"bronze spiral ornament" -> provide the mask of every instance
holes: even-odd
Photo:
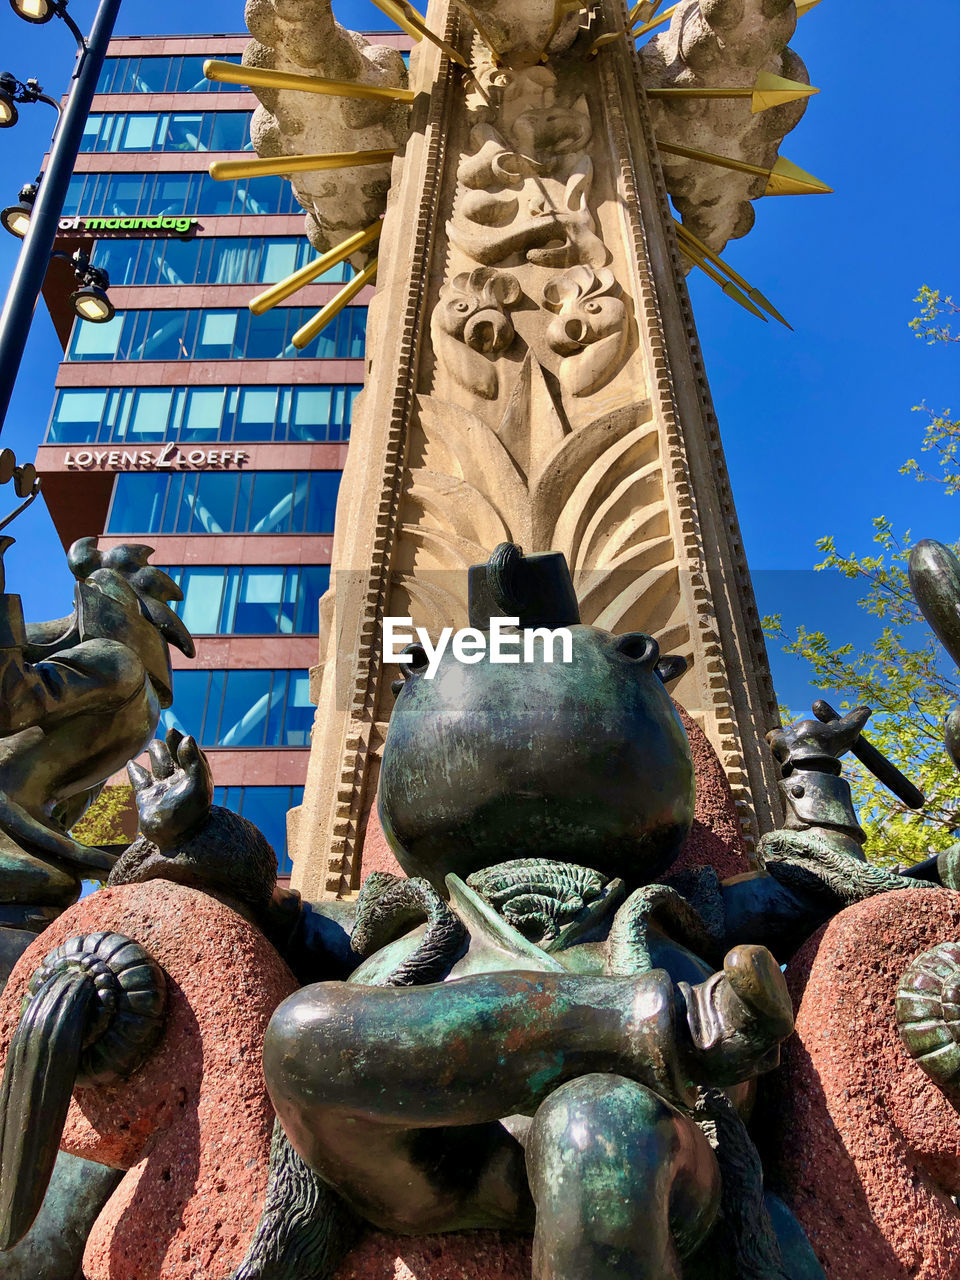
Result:
[[[896,1017],[899,1034],[908,1052],[926,1074],[943,1090],[960,1091],[960,942],[943,942],[923,953],[912,962],[901,977],[896,996]]]
[[[0,1091],[0,1250],[10,1249],[27,1233],[42,1205],[56,1159],[74,1086],[108,1085],[126,1079],[144,1064],[163,1032],[167,985],[161,968],[137,942],[117,933],[100,932],[67,939],[43,958],[30,981],[10,1046]]]

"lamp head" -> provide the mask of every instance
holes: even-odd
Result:
[[[71,294],[69,300],[74,313],[79,319],[96,323],[106,323],[114,318],[116,311],[104,288],[94,283],[86,283]]]
[[[18,110],[14,100],[19,86],[15,76],[8,72],[2,72],[0,76],[0,128],[6,128],[14,126],[18,119]]]
[[[20,17],[29,22],[36,24],[43,24],[49,21],[54,15],[54,6],[51,0],[10,0],[13,11]]]
[[[18,203],[4,208],[0,214],[0,224],[11,234],[21,239],[25,237],[30,224],[30,220],[38,191],[38,185],[34,183],[27,183],[21,188]]]

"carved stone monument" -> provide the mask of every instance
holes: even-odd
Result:
[[[582,8],[549,0],[490,0],[480,7],[434,0],[425,19],[451,56],[426,40],[413,51],[410,74],[413,102],[356,100],[262,87],[253,136],[263,157],[322,151],[367,153],[365,163],[292,177],[314,243],[325,250],[385,214],[379,245],[354,256],[357,267],[378,254],[377,292],[369,311],[366,384],[356,414],[338,510],[331,591],[321,606],[320,652],[313,685],[318,708],[305,801],[293,820],[294,883],[310,896],[344,896],[359,888],[363,845],[376,790],[391,698],[379,655],[382,617],[407,616],[432,631],[465,623],[465,569],[501,541],[517,542],[528,552],[562,551],[571,566],[584,620],[612,630],[644,629],[688,661],[674,695],[715,747],[733,789],[748,844],[779,815],[775,783],[757,731],[777,718],[760,628],[685,284],[664,178],[689,230],[713,252],[752,225],[752,198],[775,191],[778,143],[803,113],[804,82],[758,114],[744,100],[760,74],[806,82],[801,60],[785,46],[797,21],[793,0],[693,0],[677,5],[668,29],[637,54],[627,30],[638,14],[613,0]],[[248,65],[386,88],[407,84],[399,57],[337,26],[327,1],[250,0]],[[647,90],[713,90],[734,85],[738,98],[647,96]],[[733,159],[734,171],[664,149],[703,148]]]

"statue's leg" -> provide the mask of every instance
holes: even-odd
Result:
[[[719,1203],[720,1177],[713,1151],[697,1126],[644,1086],[615,1075],[591,1074],[561,1086],[538,1108],[527,1144],[526,1165],[536,1209],[533,1280],[680,1280],[681,1259],[700,1244],[713,1223]]]

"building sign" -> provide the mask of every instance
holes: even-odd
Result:
[[[183,452],[172,442],[157,450],[144,449],[126,450],[83,450],[66,452],[63,461],[65,468],[73,470],[172,470],[241,467],[250,460],[247,451],[228,449],[196,449]]]
[[[150,232],[168,235],[188,236],[194,234],[199,226],[199,219],[194,217],[167,215],[124,217],[87,217],[71,216],[60,218],[59,229],[62,233],[71,231],[127,233],[138,232],[142,234]]]

